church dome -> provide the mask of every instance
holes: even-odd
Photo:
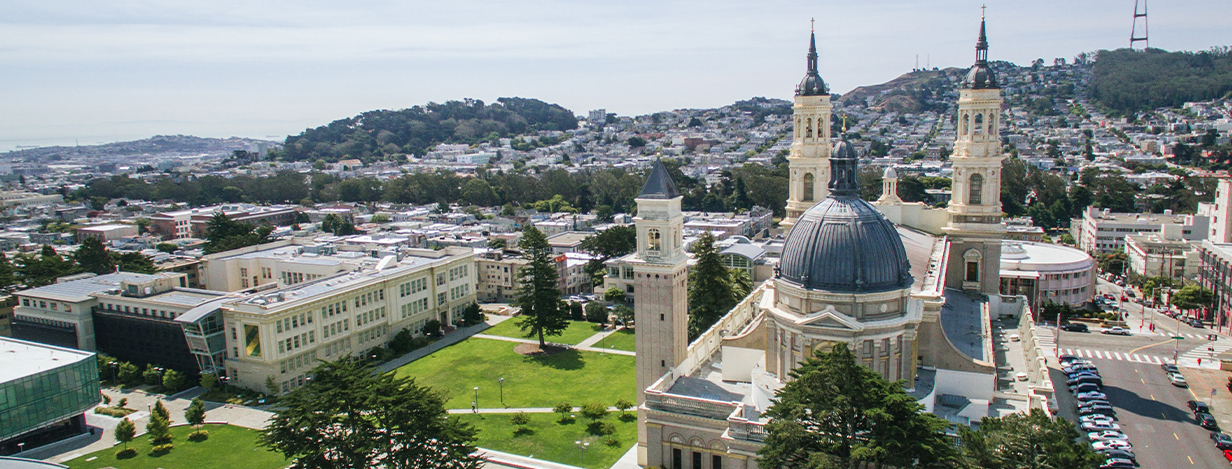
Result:
[[[815,36],[812,32],[810,35],[810,45],[807,57],[807,68],[806,75],[799,84],[796,89],[796,95],[801,96],[821,96],[829,94],[825,84],[818,71],[818,57],[815,44]]]
[[[844,293],[870,293],[909,288],[912,283],[909,261],[901,238],[895,226],[870,204],[859,197],[855,151],[844,141],[840,141],[831,160],[832,175],[830,196],[802,214],[788,235],[780,259],[779,278],[795,283],[805,288]]]
[[[962,83],[962,87],[966,89],[995,89],[999,88],[995,74],[987,64],[977,64],[969,70]]]

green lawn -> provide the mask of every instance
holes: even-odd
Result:
[[[189,426],[172,427],[171,431],[174,436],[174,449],[159,456],[151,456],[148,436],[144,435],[138,437],[127,445],[138,450],[137,456],[127,459],[117,460],[114,455],[123,445],[81,456],[64,463],[73,469],[91,469],[109,467],[120,469],[148,469],[163,468],[167,469],[210,468],[282,468],[290,464],[282,456],[257,445],[258,434],[255,430],[227,425],[206,425],[202,427],[210,432],[208,439],[198,442],[187,441],[187,434],[195,430]]]
[[[479,431],[476,446],[484,448],[576,466],[599,469],[608,468],[637,442],[636,416],[632,411],[627,418],[619,418],[620,412],[613,412],[602,421],[616,424],[616,432],[611,435],[596,435],[589,432],[590,421],[579,417],[563,424],[558,422],[558,414],[528,414],[530,422],[526,427],[530,432],[515,433],[516,427],[510,423],[510,414],[458,415],[461,419],[474,425]],[[589,448],[584,451],[575,445],[576,441],[590,442]],[[608,438],[614,439],[614,445],[608,445]]]
[[[562,401],[578,406],[588,402],[601,402],[610,406],[620,399],[635,400],[635,357],[572,350],[545,357],[527,357],[514,352],[515,343],[492,339],[470,338],[396,369],[397,376],[413,376],[418,384],[449,392],[448,408],[469,408],[474,397],[474,387],[479,387],[479,407],[484,408],[500,408],[500,388],[497,379],[504,377],[504,401],[507,407],[551,407]]]
[[[626,351],[635,351],[635,337],[634,330],[628,329],[620,329],[593,345],[595,347],[605,348]]]
[[[574,345],[578,344],[602,330],[601,326],[584,321],[570,321],[570,326],[560,336],[545,336],[546,342]],[[484,334],[508,337],[527,338],[517,325],[521,317],[512,317],[482,332]],[[537,336],[529,339],[537,340]]]

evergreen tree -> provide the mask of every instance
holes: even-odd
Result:
[[[127,418],[125,418],[120,422],[118,423],[113,431],[116,441],[123,443],[127,449],[127,444],[135,437],[135,424]]]
[[[13,265],[4,253],[0,252],[0,289],[6,289],[16,284],[15,270]]]
[[[714,244],[715,238],[708,232],[704,232],[692,246],[696,263],[689,273],[689,304],[690,308],[689,325],[690,340],[696,338],[736,305],[742,296],[738,296],[732,284],[732,275],[722,261]]]
[[[1072,422],[1060,417],[1050,417],[1041,410],[1033,408],[1029,414],[1015,413],[999,418],[983,417],[976,431],[964,425],[959,426],[962,444],[961,451],[967,466],[988,469],[1048,468],[1055,469],[1083,469],[1095,467],[1104,459],[1087,445],[1079,442],[1080,435]]]
[[[169,421],[170,421],[170,416],[169,412],[164,405],[161,400],[157,400],[155,404],[152,409],[152,413],[156,414]]]
[[[172,391],[178,391],[185,383],[187,379],[185,375],[177,370],[169,369],[164,373],[162,380],[162,384],[165,389]]]
[[[945,431],[949,425],[946,420],[923,411],[923,406],[905,392],[902,382],[888,382],[875,372],[860,364],[844,342],[836,342],[830,352],[819,350],[791,373],[792,379],[777,394],[778,401],[766,412],[772,419],[766,426],[768,435],[760,452],[762,466],[793,469],[878,467],[907,467],[948,468],[956,466],[958,455]]]
[[[262,445],[283,454],[292,461],[291,468],[362,467],[475,469],[483,462],[474,454],[475,429],[457,418],[448,418],[444,397],[431,389],[419,386],[410,378],[397,378],[394,373],[379,373],[361,358],[345,357],[338,361],[322,363],[310,372],[314,379],[282,398],[281,405],[260,437]]]
[[[269,236],[273,229],[270,225],[253,226],[249,224],[237,222],[222,213],[217,213],[207,224],[205,253],[210,254],[269,242]]]
[[[198,427],[204,423],[206,409],[203,401],[198,397],[193,399],[185,411],[185,420],[191,425]]]
[[[158,445],[170,442],[172,438],[169,429],[169,420],[161,414],[152,413],[146,426],[146,430],[149,435],[151,444]]]
[[[552,249],[543,233],[532,225],[528,225],[519,243],[525,257],[529,259],[528,263],[520,269],[521,284],[515,303],[522,311],[522,318],[518,324],[526,337],[538,337],[540,347],[546,347],[545,335],[560,335],[569,325],[567,311],[562,310],[558,285],[559,278]]]
[[[121,271],[134,273],[151,274],[158,272],[158,268],[154,264],[150,257],[138,252],[127,252],[116,255],[115,258]]]

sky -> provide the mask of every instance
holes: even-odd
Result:
[[[160,134],[281,139],[289,135],[372,109],[401,109],[428,102],[520,96],[559,104],[579,115],[597,107],[626,116],[683,108],[713,108],[756,96],[790,99],[804,72],[810,22],[815,17],[821,75],[835,93],[888,81],[919,65],[967,67],[972,63],[981,10],[979,1],[812,0],[608,1],[558,0],[486,2],[468,0],[218,1],[6,0],[0,3],[0,152],[30,145],[89,144],[145,138]],[[1072,58],[1080,52],[1127,47],[1132,23],[1133,0],[986,0],[991,59],[1027,64],[1036,59]],[[1232,16],[1232,2],[1225,0],[1154,1],[1149,12],[1151,46],[1168,50],[1203,50],[1231,43],[1227,22]]]

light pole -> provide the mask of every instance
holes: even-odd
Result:
[[[582,464],[584,467],[585,461],[585,453],[589,446],[589,442],[583,442],[579,440],[575,442],[575,446],[582,450]]]
[[[108,363],[113,372],[113,378],[112,385],[114,386],[118,384],[117,382],[118,378],[117,376],[118,362],[113,361]]]
[[[502,376],[501,378],[498,379],[498,383],[500,384],[500,397],[502,406],[508,407],[504,404],[503,398],[503,384],[505,380]]]
[[[479,386],[478,388],[477,386],[473,388],[475,397],[474,399],[476,411],[476,413],[478,413],[479,403],[478,398],[478,394]]]

